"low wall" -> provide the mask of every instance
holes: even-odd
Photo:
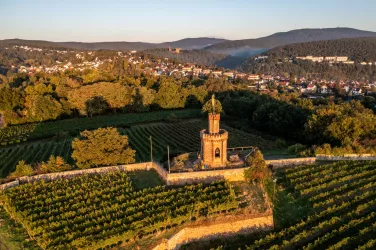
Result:
[[[225,179],[229,181],[244,181],[244,168],[225,169],[189,172],[177,173],[169,173],[165,169],[155,162],[145,162],[143,163],[113,166],[69,171],[21,177],[18,180],[0,185],[0,190],[4,190],[16,186],[20,184],[32,182],[40,180],[50,181],[55,179],[67,177],[67,178],[79,175],[97,173],[103,173],[120,170],[121,171],[133,171],[154,169],[164,181],[168,185],[181,185],[199,183],[209,183],[216,180],[221,180]],[[297,158],[274,160],[265,160],[266,164],[274,168],[278,168],[286,166],[290,166],[314,164],[317,161],[332,161],[355,160],[376,160],[376,155],[366,154],[348,154],[343,156],[323,155],[318,155],[315,157]]]
[[[244,168],[238,168],[236,169],[213,170],[203,171],[188,172],[180,173],[171,173],[167,174],[167,178],[166,183],[168,185],[181,185],[199,183],[210,183],[216,180],[221,180],[225,179],[229,181],[244,181]]]
[[[0,190],[5,190],[12,187],[17,186],[20,184],[28,183],[41,180],[52,181],[61,178],[68,178],[81,175],[88,174],[97,174],[110,172],[115,171],[130,171],[149,170],[153,168],[153,164],[150,162],[143,162],[145,163],[132,164],[115,166],[95,168],[79,170],[75,170],[62,172],[43,174],[32,176],[26,176],[18,178],[16,181],[11,182],[0,185]]]
[[[200,183],[210,183],[216,180],[222,180],[224,179],[230,181],[244,181],[244,170],[247,168],[220,169],[216,170],[196,171],[192,172],[172,173],[169,173],[156,163],[153,163],[153,167],[158,173],[167,185],[182,185]],[[286,166],[303,165],[314,164],[316,159],[315,157],[310,157],[308,158],[296,158],[276,160],[267,160],[266,163],[267,165],[272,166],[276,168]]]
[[[14,181],[0,185],[0,190],[5,190],[19,185],[19,181],[17,180],[15,181]]]
[[[68,178],[80,175],[88,174],[103,173],[114,171],[133,171],[154,169],[165,183],[168,185],[180,185],[200,183],[210,183],[216,180],[240,181],[244,181],[244,168],[225,169],[189,172],[177,173],[170,173],[158,164],[154,162],[146,162],[142,163],[114,166],[68,171],[30,176],[21,177],[16,181],[0,185],[0,190],[4,190],[22,184],[41,180],[52,181],[61,178]],[[315,158],[296,158],[294,159],[272,160],[266,161],[266,164],[278,167],[289,165],[301,165],[314,163]]]
[[[345,154],[341,156],[337,156],[329,155],[318,154],[317,156],[316,154],[316,160],[321,161],[344,161],[349,160],[353,161],[360,160],[376,160],[376,155],[370,154]]]
[[[235,221],[224,223],[220,223],[206,226],[190,227],[185,228],[180,231],[169,239],[163,241],[161,244],[154,248],[154,250],[170,250],[179,249],[181,246],[190,242],[201,240],[207,240],[220,237],[226,237],[241,233],[249,233],[255,231],[265,230],[265,231],[273,229],[274,226],[273,221],[273,215],[268,216],[255,218]]]
[[[266,160],[266,165],[271,166],[273,166],[273,168],[277,168],[287,166],[307,165],[314,164],[316,161],[316,157],[306,157],[304,158],[292,158],[288,159],[270,160]]]
[[[35,182],[33,181],[43,180],[50,181],[65,177],[72,177],[80,175],[88,174],[92,174],[105,173],[115,171],[131,171],[144,170],[148,170],[153,167],[152,166],[151,162],[144,162],[146,163],[132,164],[115,166],[95,168],[69,171],[53,173],[37,175],[35,176],[29,176],[21,177],[17,180],[19,180],[21,184],[24,183]]]

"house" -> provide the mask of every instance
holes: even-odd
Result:
[[[361,95],[362,91],[362,89],[360,88],[354,88],[351,90],[353,95]]]
[[[247,75],[244,73],[237,73],[236,76],[236,78],[245,78]]]
[[[197,75],[201,74],[202,70],[201,68],[194,68],[193,71],[194,75],[199,76]]]
[[[336,56],[326,56],[325,59],[325,61],[331,62],[335,62],[336,60]]]
[[[276,83],[278,86],[286,87],[289,86],[290,82],[289,84],[289,81],[285,80],[283,80]]]
[[[348,57],[346,56],[337,56],[336,59],[337,62],[344,62],[348,61]]]
[[[169,46],[169,52],[174,53],[175,53],[179,54],[182,49],[183,48],[170,48]]]
[[[232,72],[225,72],[224,71],[223,76],[225,76],[229,78],[234,78],[234,73]]]
[[[211,70],[209,69],[204,69],[202,72],[203,75],[209,75],[211,72]]]
[[[251,74],[248,76],[248,80],[259,80],[260,79],[259,75],[255,74]]]
[[[211,73],[214,75],[220,76],[220,74],[221,76],[223,72],[221,71],[212,71]]]
[[[327,94],[328,92],[328,87],[326,85],[322,85],[319,90],[320,93],[323,94]]]
[[[317,86],[315,84],[311,83],[310,84],[309,83],[305,89],[301,89],[304,90],[305,93],[315,93],[317,89]]]
[[[182,69],[182,71],[187,72],[192,71],[192,67],[190,66],[184,66]]]

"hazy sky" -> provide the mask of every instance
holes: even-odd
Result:
[[[254,38],[269,35],[276,32],[302,28],[349,27],[372,31],[376,31],[376,0],[258,0],[199,0],[155,0],[126,0],[120,1],[108,0],[102,1],[94,0],[90,1],[70,0],[0,0],[0,39],[19,38],[58,41],[81,41],[85,42],[106,41],[134,41],[157,42],[170,41],[188,37],[200,37],[207,36],[224,38],[233,40],[237,39]]]

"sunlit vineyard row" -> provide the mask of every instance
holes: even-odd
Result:
[[[164,186],[136,190],[131,183],[129,178],[125,172],[116,171],[100,175],[87,175],[68,179],[61,179],[51,182],[38,182],[23,185],[7,190],[2,198],[8,211],[20,221],[27,229],[29,233],[43,249],[60,249],[97,248],[116,244],[147,235],[155,234],[159,231],[198,219],[203,216],[207,216],[232,210],[238,207],[234,192],[230,186],[224,181],[217,182],[207,185],[198,184],[171,189]]]
[[[375,249],[376,231],[376,162],[339,162],[337,163],[319,166],[306,166],[298,168],[291,168],[285,170],[286,185],[294,188],[295,195],[299,195],[303,199],[307,199],[313,207],[314,212],[301,222],[268,235],[250,244],[246,249]]]
[[[198,109],[184,109],[186,110],[162,111],[158,112],[122,114],[101,116],[81,118],[69,119],[49,122],[29,124],[19,125],[0,128],[0,145],[5,146],[15,144],[31,139],[41,138],[54,136],[63,132],[76,132],[88,129],[95,129],[100,127],[117,126],[129,126],[133,124],[158,121],[165,120],[172,112],[176,118],[189,118],[201,116],[201,111]]]
[[[65,139],[58,141],[51,140],[28,144],[11,147],[0,149],[0,177],[6,177],[10,172],[14,171],[17,164],[20,160],[24,160],[26,163],[33,164],[42,162],[48,160],[51,155],[59,156],[63,157],[65,161],[69,163],[73,163],[71,156],[71,147],[72,137],[66,137]]]
[[[170,152],[174,153],[195,152],[200,150],[200,136],[199,131],[207,127],[207,122],[200,120],[192,120],[176,123],[160,123],[148,124],[137,126],[133,126],[128,129],[123,129],[122,133],[129,136],[130,143],[137,153],[137,161],[146,161],[150,160],[150,136],[152,136],[153,150],[153,159],[160,160],[167,154],[167,146],[170,146]],[[221,127],[225,129],[229,132],[228,147],[235,147],[248,146],[252,145],[264,149],[272,148],[274,146],[274,142],[266,140],[258,136],[241,131],[222,124]]]
[[[124,128],[119,129],[122,133],[128,135],[131,147],[136,150],[136,162],[150,161],[150,135],[153,139],[153,160],[158,161],[163,160],[167,153],[167,145],[169,145],[171,154],[177,153],[192,152],[199,151],[200,145],[200,137],[199,132],[207,126],[206,122],[201,120],[188,120],[183,122],[171,123],[152,123]],[[66,162],[73,163],[71,145],[72,138],[66,135],[65,139],[60,137],[60,141],[50,140],[13,146],[0,149],[0,177],[5,177],[14,170],[18,162],[22,160],[30,164],[39,163],[48,159],[51,155],[62,156]],[[255,145],[263,149],[267,149],[274,146],[274,142],[266,140],[260,137],[223,125],[221,126],[230,132],[228,143],[230,147],[234,147]]]

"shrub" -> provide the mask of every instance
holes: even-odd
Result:
[[[293,145],[292,145],[287,148],[289,149],[287,149],[289,153],[298,153],[306,149],[307,147],[304,145],[298,143]]]
[[[21,160],[16,167],[16,170],[10,174],[11,179],[12,178],[16,178],[24,176],[29,176],[33,174],[33,169],[31,165],[25,163],[25,161]]]
[[[263,182],[266,178],[270,176],[270,172],[266,165],[263,155],[259,149],[256,149],[255,151],[250,154],[246,160],[246,161],[250,166],[250,167],[244,170],[244,175],[246,180],[254,182]]]

